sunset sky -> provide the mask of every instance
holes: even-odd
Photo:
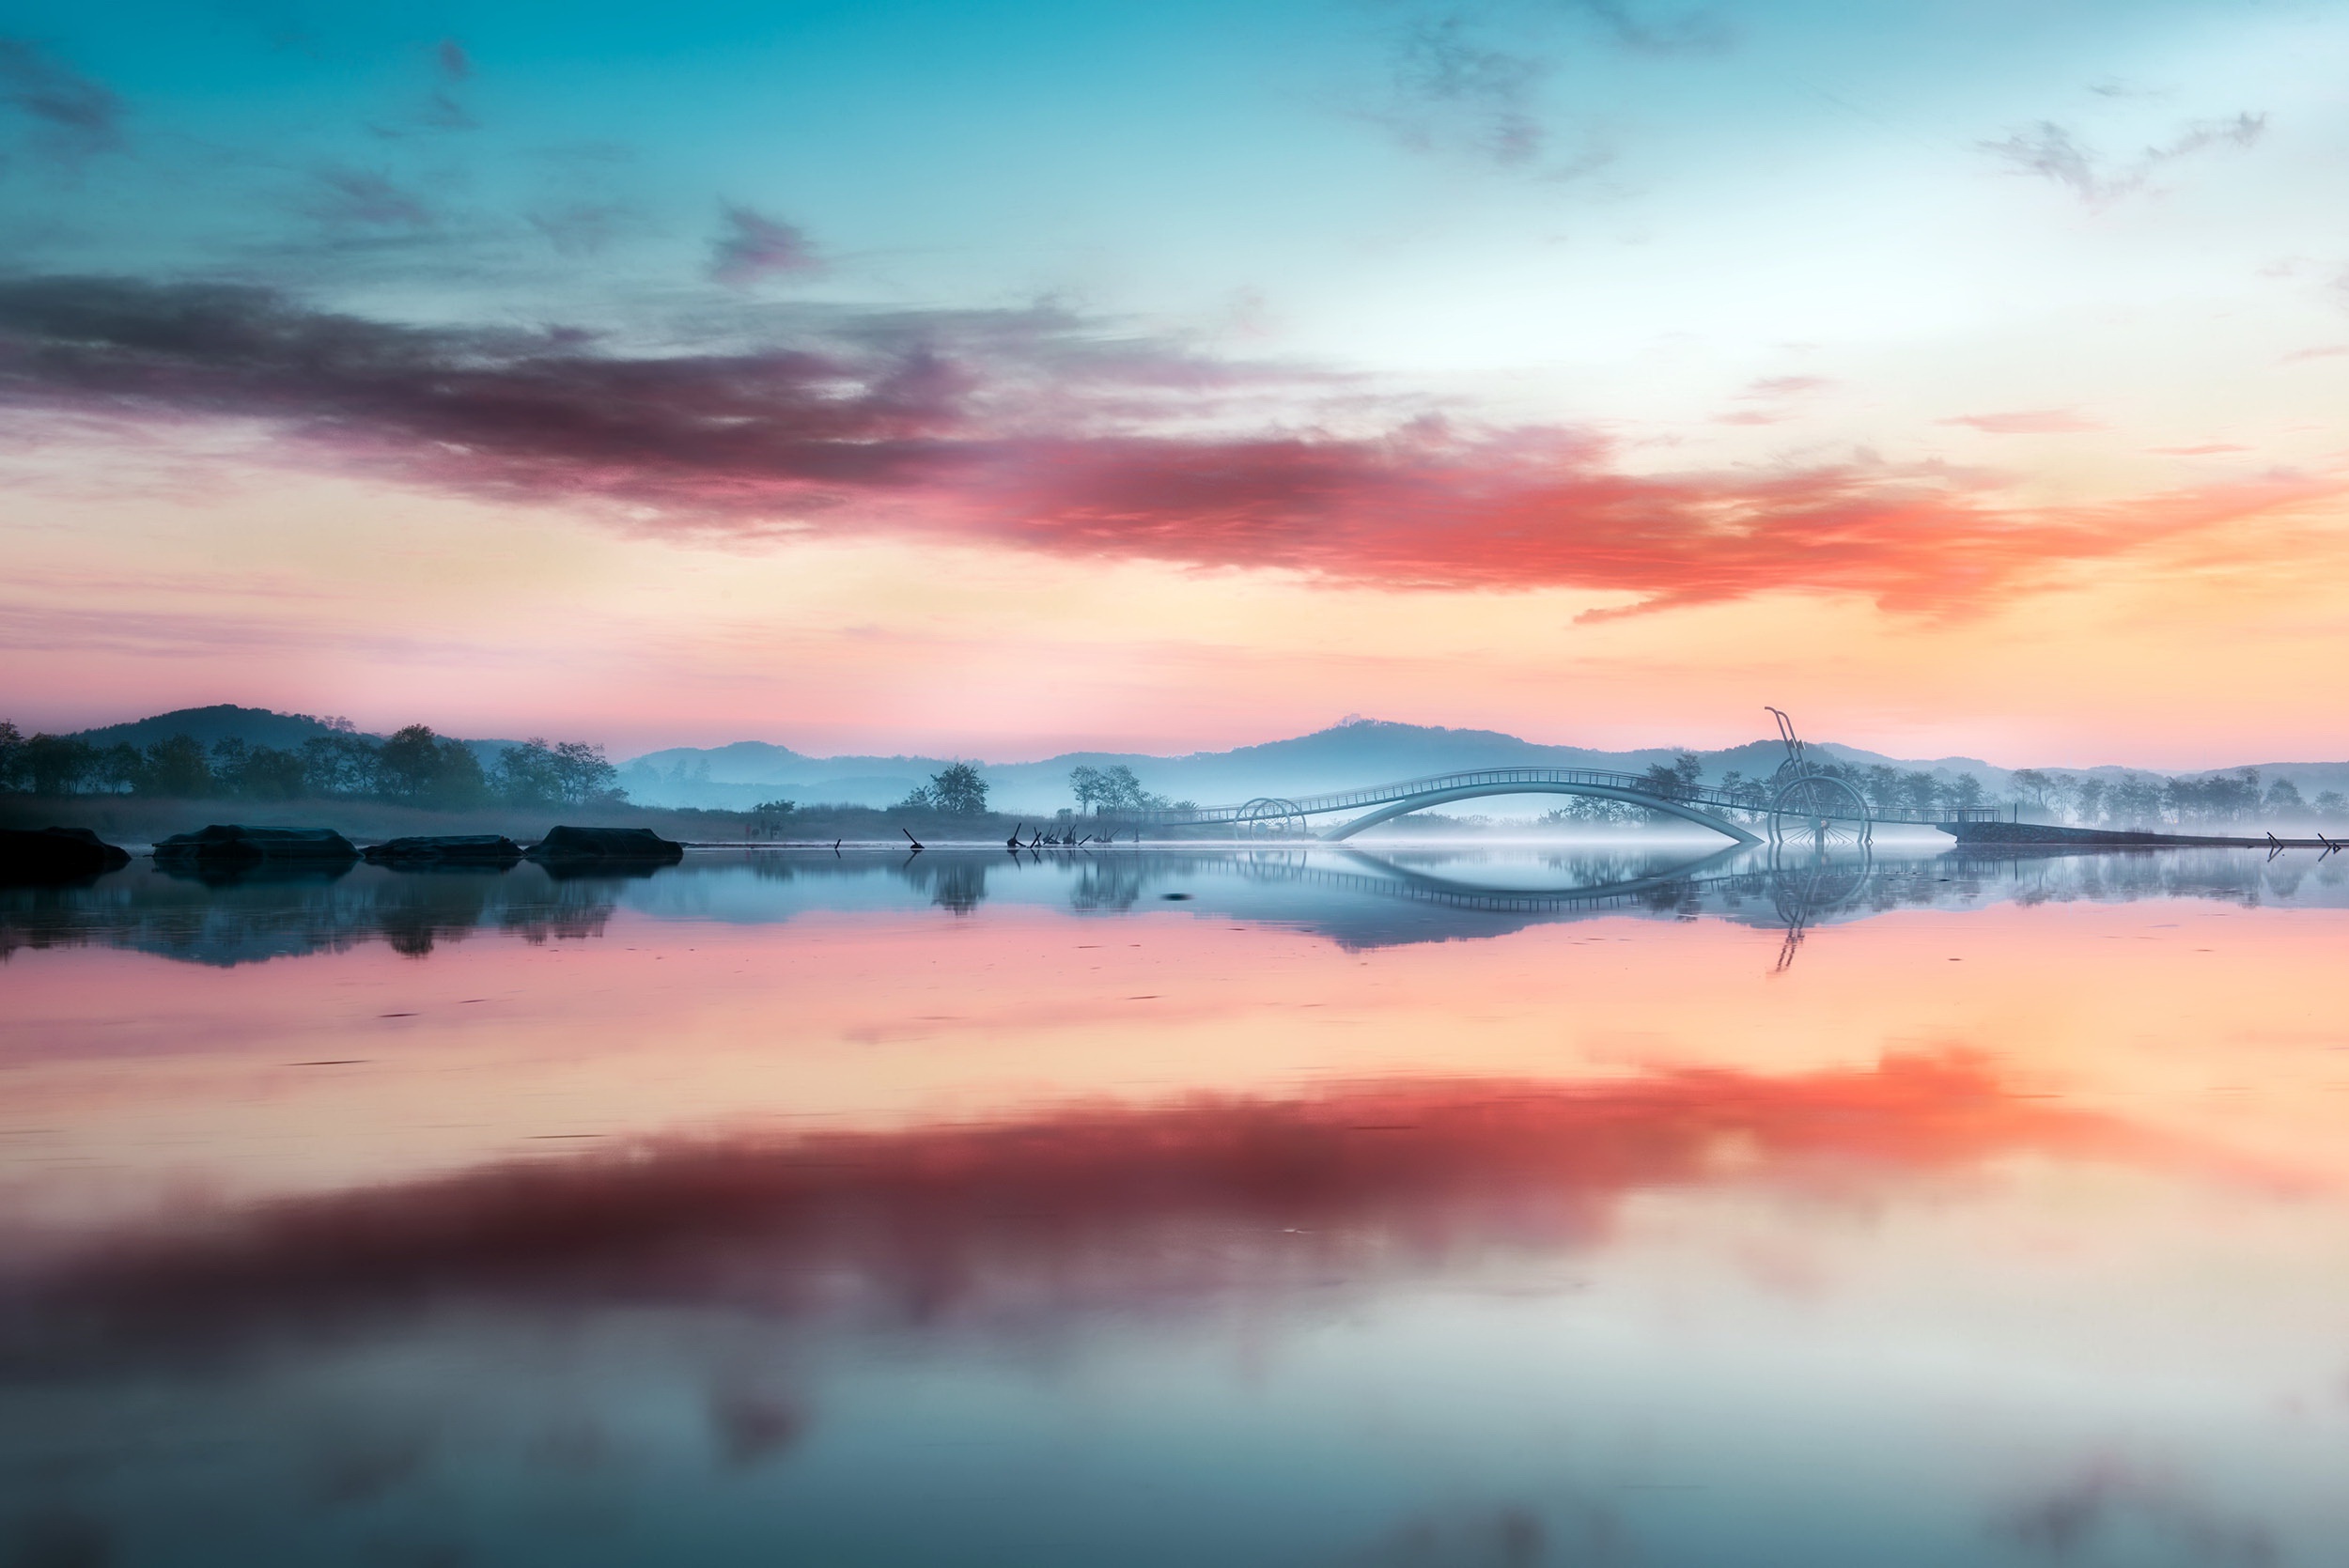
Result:
[[[1350,712],[1598,746],[1738,743],[1785,706],[1813,733],[1900,754],[2177,768],[2349,756],[2349,6],[2319,4],[1685,5],[1656,0],[1172,0],[1159,6],[433,4],[365,9],[300,0],[31,5],[0,25],[0,716],[55,730],[225,701],[485,736],[552,732],[632,751],[759,737],[810,752],[909,751],[1016,761],[1072,748],[1216,749],[1319,728]]]

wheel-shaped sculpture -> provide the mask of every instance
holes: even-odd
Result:
[[[1864,795],[1847,780],[1829,773],[1806,769],[1790,773],[1778,786],[1771,802],[1770,831],[1773,843],[1809,843],[1818,847],[1871,844],[1874,815]]]
[[[1235,829],[1252,835],[1268,832],[1283,836],[1301,836],[1308,831],[1305,817],[1294,801],[1278,798],[1257,798],[1247,802],[1233,819]]]
[[[1873,871],[1872,849],[1863,842],[1855,853],[1833,853],[1823,844],[1797,857],[1774,846],[1768,857],[1773,904],[1785,930],[1777,970],[1781,973],[1790,968],[1811,925],[1856,901],[1869,884]]]
[[[1793,927],[1805,927],[1853,904],[1869,886],[1874,871],[1872,849],[1863,844],[1855,853],[1806,853],[1806,846],[1791,843],[1770,852],[1767,862],[1773,904],[1781,923]]]

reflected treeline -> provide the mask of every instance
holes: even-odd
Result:
[[[178,959],[222,966],[345,949],[378,940],[412,956],[488,928],[534,941],[599,935],[615,907],[619,882],[613,878],[558,878],[533,865],[507,872],[397,873],[363,865],[341,874],[312,872],[210,884],[198,878],[169,876],[142,864],[80,888],[0,890],[0,961],[20,949],[101,944],[148,952]]]
[[[144,862],[70,889],[0,889],[0,960],[17,949],[100,942],[213,965],[337,950],[378,939],[412,955],[485,929],[537,939],[598,936],[620,908],[654,920],[702,919],[746,924],[777,924],[811,914],[919,906],[967,917],[991,900],[1107,916],[1169,908],[1315,932],[1353,949],[1505,935],[1536,924],[1599,916],[1724,920],[1796,932],[1904,908],[2193,897],[2244,904],[2349,906],[2349,860],[2238,850],[2168,850],[2123,853],[1837,853],[1755,849],[1704,852],[1610,844],[1560,848],[1419,851],[1394,855],[1326,848],[1020,854],[945,850],[914,855],[752,850],[695,854],[678,866],[563,876],[528,863],[508,872],[405,873],[372,867],[207,884],[164,875]]]
[[[782,1321],[926,1331],[957,1324],[1053,1321],[1076,1312],[1154,1312],[1231,1293],[1276,1298],[1454,1272],[1487,1254],[1567,1251],[1601,1242],[1618,1203],[1636,1192],[1703,1186],[1785,1191],[1863,1190],[2018,1154],[2169,1162],[2201,1157],[2108,1118],[2013,1093],[1984,1060],[1942,1055],[1778,1078],[1717,1068],[1585,1085],[1476,1079],[1351,1086],[1296,1100],[1196,1099],[1159,1108],[1091,1108],[1015,1122],[777,1140],[670,1141],[249,1206],[86,1239],[0,1291],[0,1380],[117,1374],[156,1360],[254,1351],[472,1308],[723,1310]]]

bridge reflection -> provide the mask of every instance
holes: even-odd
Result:
[[[1626,839],[1620,842],[1369,851],[1321,845],[1020,855],[943,849],[914,857],[761,850],[699,851],[651,877],[553,879],[536,867],[412,877],[363,865],[337,878],[210,887],[135,866],[81,889],[0,889],[0,963],[17,949],[91,945],[131,948],[197,965],[226,966],[341,951],[375,941],[418,958],[478,932],[538,942],[603,938],[614,921],[707,921],[764,926],[847,913],[927,908],[966,920],[990,908],[1047,907],[1108,917],[1157,911],[1308,931],[1354,949],[1502,937],[1533,924],[1612,916],[1724,921],[1784,933],[1784,962],[1816,927],[1906,908],[1969,908],[2004,901],[2116,901],[2156,896],[2349,907],[2349,865],[2262,861],[2255,850],[2175,850],[2139,856],[1926,854],[1763,846],[1673,854]]]

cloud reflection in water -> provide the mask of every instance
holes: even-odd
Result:
[[[1375,1084],[1292,1101],[1199,1098],[1161,1109],[1087,1109],[1033,1121],[760,1141],[648,1141],[618,1153],[492,1166],[447,1177],[262,1203],[93,1243],[16,1294],[4,1365],[17,1374],[158,1353],[233,1348],[277,1332],[350,1327],[455,1301],[565,1310],[625,1305],[707,1306],[895,1329],[1094,1312],[1159,1312],[1225,1292],[1276,1297],[1440,1274],[1492,1250],[1566,1250],[1599,1241],[1620,1199],[1638,1190],[1717,1183],[1863,1196],[1880,1184],[2029,1150],[2108,1157],[2153,1154],[2155,1141],[2109,1119],[2012,1094],[1983,1062],[1951,1056],[1890,1059],[1875,1068],[1776,1079],[1721,1070],[1676,1072],[1597,1086],[1481,1080]]]

